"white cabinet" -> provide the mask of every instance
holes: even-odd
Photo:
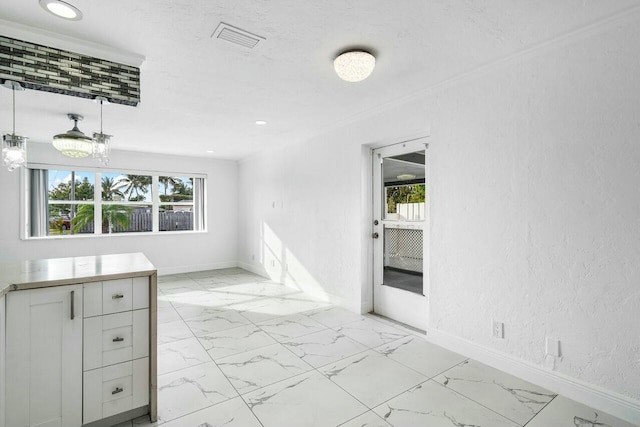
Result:
[[[85,424],[104,426],[149,414],[151,421],[157,421],[157,279],[156,270],[142,253],[35,260],[0,265],[0,427],[79,427]]]
[[[64,286],[11,292],[6,295],[6,359],[5,363],[6,389],[6,426],[17,427],[37,426],[44,427],[57,427],[78,426],[82,425],[82,394],[83,302],[81,285]]]

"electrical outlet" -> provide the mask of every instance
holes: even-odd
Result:
[[[252,261],[255,261],[255,254],[252,254]]]
[[[492,336],[496,338],[503,339],[504,339],[504,323],[500,322],[494,321],[492,325]]]
[[[271,260],[271,267],[275,267],[275,260]]]
[[[560,348],[560,341],[557,339],[549,337],[546,337],[545,348],[546,355],[548,355],[556,357],[560,357],[561,353]]]

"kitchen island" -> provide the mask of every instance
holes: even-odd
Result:
[[[0,427],[41,425],[66,427],[87,426],[96,427],[113,425],[146,414],[155,422],[157,415],[157,271],[151,262],[141,253],[104,255],[34,260],[0,264],[0,390]]]

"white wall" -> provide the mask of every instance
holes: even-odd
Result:
[[[206,174],[208,178],[208,200],[207,233],[113,235],[113,236],[57,238],[21,240],[19,230],[21,210],[20,205],[20,171],[8,172],[4,167],[0,171],[0,187],[2,191],[2,206],[0,213],[0,256],[3,262],[31,259],[130,252],[142,252],[154,263],[160,274],[183,272],[235,266],[237,257],[237,163],[232,161],[172,156],[134,152],[114,151],[108,168],[146,171],[177,172]],[[28,160],[32,162],[93,167],[99,167],[99,163],[88,159],[76,160],[64,157],[48,144],[37,143],[29,145]]]
[[[640,25],[633,23],[514,59],[400,105],[298,145],[240,162],[240,264],[316,291],[356,311],[369,293],[368,199],[369,183],[362,159],[362,144],[401,141],[404,137],[430,132],[432,198],[430,255],[429,328],[640,401],[640,341],[638,335],[640,296],[640,124],[640,43]],[[544,360],[545,335],[560,339],[563,356],[559,361]],[[491,319],[505,322],[505,340],[490,337]],[[290,264],[288,273],[280,264]]]

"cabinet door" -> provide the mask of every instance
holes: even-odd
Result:
[[[7,295],[6,374],[6,425],[14,427],[77,427],[81,426],[82,404],[82,285],[70,285],[24,291],[11,292]]]

